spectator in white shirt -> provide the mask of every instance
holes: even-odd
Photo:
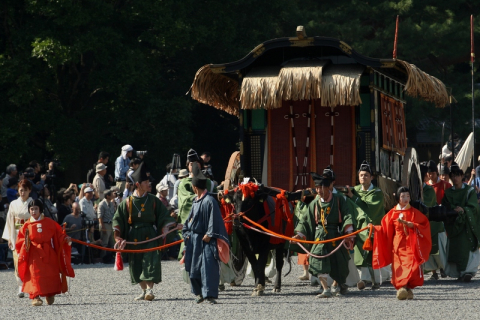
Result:
[[[90,187],[86,187],[84,190],[84,197],[79,201],[80,209],[82,212],[86,214],[86,219],[89,220],[96,220],[97,216],[92,202],[93,194],[94,190]]]

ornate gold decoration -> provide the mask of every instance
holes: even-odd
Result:
[[[253,58],[256,58],[261,55],[265,50],[265,46],[264,48],[263,44],[261,44],[252,50],[253,54]]]
[[[216,74],[223,73],[225,72],[225,67],[210,67],[210,70],[213,71],[211,72]]]
[[[391,68],[395,67],[395,61],[381,61],[381,67],[384,68]]]
[[[289,40],[291,44],[291,46],[296,47],[300,47],[313,46],[314,44],[314,38],[312,37],[308,37],[303,39],[294,38],[290,38]]]
[[[340,41],[340,49],[349,55],[353,54],[352,53],[352,49],[349,45],[342,41]]]

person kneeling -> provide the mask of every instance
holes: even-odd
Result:
[[[408,188],[404,187],[400,187],[396,192],[395,197],[398,204],[385,215],[382,220],[380,226],[374,226],[373,265],[373,269],[379,269],[392,263],[392,283],[397,290],[397,298],[400,300],[413,299],[413,293],[412,289],[418,286],[422,286],[424,282],[423,271],[421,266],[429,257],[431,246],[430,224],[428,218],[418,210],[410,206],[410,192]]]

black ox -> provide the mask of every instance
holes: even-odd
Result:
[[[252,225],[245,220],[239,217],[234,220],[233,225],[242,248],[247,258],[251,265],[255,280],[255,287],[252,296],[260,296],[264,295],[266,277],[265,272],[269,251],[274,250],[274,260],[277,271],[272,292],[281,292],[281,276],[284,263],[284,251],[285,243],[271,244],[269,235],[263,234],[250,229],[242,224]],[[234,205],[236,215],[241,213],[253,221],[258,222],[264,227],[268,228],[268,221],[272,221],[275,206],[274,201],[271,197],[276,195],[279,192],[260,185],[259,190],[255,192],[254,197],[249,196],[245,197],[239,188],[224,195],[225,201]],[[264,202],[268,201],[269,207],[271,211],[265,220],[265,213]],[[258,259],[255,255],[258,254]]]

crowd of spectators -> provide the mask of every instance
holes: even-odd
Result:
[[[106,247],[113,248],[114,244],[112,222],[114,214],[119,203],[134,192],[134,184],[130,176],[138,167],[143,160],[143,154],[137,155],[130,144],[122,147],[121,154],[115,161],[114,178],[107,171],[110,156],[109,152],[101,152],[98,157],[98,161],[93,164],[93,168],[87,172],[86,181],[80,184],[71,183],[67,188],[56,189],[50,177],[54,177],[55,163],[49,163],[47,170],[42,172],[42,166],[36,161],[31,161],[25,170],[19,171],[16,164],[7,165],[6,172],[0,176],[0,235],[3,233],[9,206],[12,201],[18,198],[18,184],[24,179],[28,180],[32,186],[30,197],[42,201],[44,208],[44,215],[52,219],[61,225],[65,224],[67,233],[74,239],[90,242]],[[180,180],[189,176],[188,170],[173,167],[171,163],[166,166],[166,174],[156,186],[157,196],[167,208],[172,217],[178,218],[178,202],[177,191]],[[85,251],[85,247],[74,242],[71,254],[81,256],[76,262],[85,263],[101,262],[106,263],[113,263],[113,256],[102,251],[90,250]],[[8,258],[8,247],[6,241],[0,238],[0,269],[5,269],[14,266]],[[201,157],[205,164],[206,174],[213,178],[211,168],[208,164],[211,153],[205,152]],[[154,179],[150,176],[149,192],[152,192],[152,186]],[[175,253],[163,258],[176,258]]]

